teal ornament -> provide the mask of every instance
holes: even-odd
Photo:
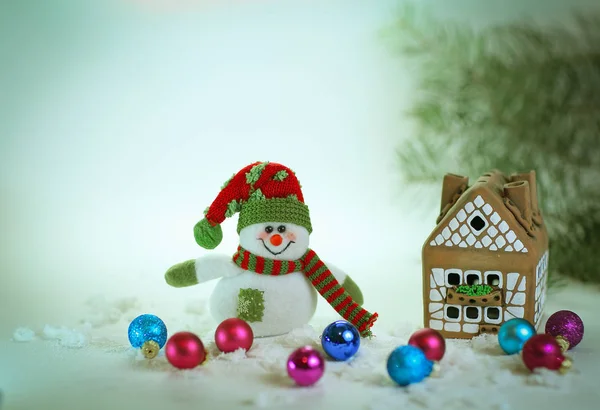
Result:
[[[431,374],[433,370],[433,362],[428,359],[422,350],[417,347],[409,345],[405,345],[396,348],[390,355],[387,362],[387,370],[390,377],[400,386],[405,386],[420,382]]]
[[[527,320],[519,318],[514,318],[505,322],[500,328],[498,332],[498,341],[501,348],[506,354],[510,355],[518,353],[522,350],[524,345],[532,336],[536,335],[535,327]]]
[[[130,324],[128,330],[128,337],[131,344],[134,348],[141,348],[147,342],[154,342],[161,348],[165,345],[167,338],[167,328],[163,321],[155,315],[147,314],[136,317]]]
[[[338,320],[327,326],[323,332],[321,339],[321,343],[324,350],[328,356],[337,361],[346,361],[353,357],[359,349],[360,345],[360,334],[356,327],[349,322],[344,320]]]

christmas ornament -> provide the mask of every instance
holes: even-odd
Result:
[[[165,354],[169,362],[175,367],[181,369],[190,369],[199,365],[205,361],[207,353],[202,342],[198,336],[190,332],[179,332],[171,336],[167,342],[165,348]]]
[[[566,339],[562,336],[558,335],[560,336],[556,336],[555,339],[559,346],[562,352],[564,353],[569,350],[570,346],[570,344],[567,339]]]
[[[514,318],[505,322],[500,328],[498,332],[498,341],[500,346],[505,353],[510,355],[515,354],[521,351],[526,341],[536,334],[536,331],[533,325],[525,319]]]
[[[390,377],[398,384],[402,386],[420,382],[431,374],[433,369],[433,362],[428,359],[420,348],[409,345],[397,347],[389,356],[387,362],[387,370]]]
[[[332,323],[325,328],[322,334],[321,343],[324,350],[330,357],[337,361],[346,361],[355,355],[360,347],[360,335],[355,326],[344,320],[339,320]]]
[[[253,343],[254,338],[252,329],[248,323],[241,319],[237,318],[231,318],[222,322],[217,328],[215,332],[215,342],[219,350],[226,353],[232,352],[240,348],[247,350],[249,350]]]
[[[163,321],[155,315],[148,314],[144,314],[135,318],[130,324],[128,330],[128,336],[130,344],[135,348],[140,348],[144,356],[150,359],[156,357],[160,349],[164,346],[167,339],[167,328]]]
[[[533,335],[524,345],[522,352],[522,359],[527,368],[532,371],[541,367],[553,370],[557,370],[563,373],[567,371],[571,367],[572,363],[570,359],[564,356],[559,345],[553,336],[546,334]]]
[[[421,349],[427,358],[427,359],[435,362],[441,360],[445,353],[445,339],[439,332],[433,329],[426,328],[417,331],[412,334],[408,342],[409,345],[417,347]]]
[[[243,168],[228,180],[206,211],[203,219],[194,226],[194,234],[197,244],[209,250],[219,245],[223,236],[221,223],[239,212],[238,224],[239,246],[232,258],[222,258],[217,255],[208,255],[174,265],[165,274],[166,283],[175,287],[189,286],[221,277],[210,297],[210,312],[218,323],[234,316],[249,322],[255,337],[281,335],[307,324],[314,314],[319,293],[346,320],[355,325],[362,336],[371,336],[370,330],[378,316],[362,308],[363,298],[360,288],[345,272],[325,264],[309,246],[309,242],[312,226],[308,207],[305,203],[301,186],[294,172],[282,164],[266,162],[255,162]],[[264,286],[265,276],[271,276],[268,288]]]
[[[567,310],[562,310],[556,312],[549,317],[545,327],[545,332],[555,337],[559,338],[559,343],[563,348],[566,347],[566,350],[570,350],[580,343],[584,334],[584,324],[580,317],[574,312]]]
[[[294,351],[289,357],[287,363],[287,371],[289,376],[300,386],[309,386],[314,384],[323,376],[325,365],[325,360],[319,352],[310,346],[304,346]]]

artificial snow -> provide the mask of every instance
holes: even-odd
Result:
[[[83,323],[92,327],[100,327],[118,323],[125,313],[127,313],[134,309],[138,304],[137,298],[132,298],[134,297],[116,299],[111,301],[102,296],[96,296],[89,299],[86,303],[88,309],[88,313],[82,320]]]
[[[213,356],[215,360],[224,360],[232,362],[238,362],[247,358],[247,352],[244,348],[240,348],[232,352],[226,353],[220,352]],[[215,349],[218,350],[215,344],[212,345],[210,350],[214,351]]]
[[[399,387],[390,379],[386,369],[387,358],[394,348],[407,343],[409,337],[419,327],[405,322],[380,323],[373,329],[374,337],[361,339],[361,346],[355,357],[345,363],[327,359],[325,374],[317,384],[309,388],[298,388],[288,376],[286,369],[287,357],[298,347],[309,345],[319,350],[327,358],[321,347],[321,333],[323,328],[335,319],[334,314],[314,318],[310,324],[280,336],[255,339],[250,350],[239,349],[231,353],[219,352],[214,340],[215,323],[207,310],[205,300],[195,300],[182,306],[170,316],[162,317],[169,329],[169,335],[184,330],[194,332],[203,340],[207,353],[207,361],[193,370],[181,371],[170,365],[162,349],[157,357],[149,360],[143,357],[141,350],[132,348],[127,341],[127,329],[131,318],[152,310],[133,299],[108,300],[99,298],[88,303],[90,311],[82,322],[88,324],[82,329],[46,325],[40,335],[42,339],[58,341],[59,346],[76,347],[103,362],[118,362],[121,367],[115,371],[132,380],[154,377],[157,384],[170,383],[172,389],[184,391],[189,383],[204,383],[197,391],[210,390],[212,397],[217,397],[215,380],[222,380],[224,390],[233,389],[225,394],[234,408],[301,408],[309,399],[316,406],[331,395],[360,393],[370,397],[361,409],[380,410],[393,408],[454,409],[466,410],[470,409],[511,410],[507,402],[507,394],[532,388],[537,394],[552,393],[571,394],[583,381],[576,364],[567,375],[541,370],[532,373],[526,369],[518,355],[506,356],[499,347],[496,335],[482,335],[470,340],[447,340],[446,355],[439,364],[439,371],[423,382],[406,387]],[[33,340],[32,329],[20,328],[14,331],[13,340]],[[182,402],[193,401],[189,393],[182,393]],[[87,366],[78,362],[74,366]]]
[[[194,299],[189,301],[188,301],[185,306],[185,313],[200,315],[207,313],[206,302],[205,300],[201,299]]]
[[[249,401],[249,404],[253,404],[257,407],[262,408],[273,406],[283,406],[291,404],[295,402],[293,395],[288,394],[280,392],[275,393],[273,392],[259,392],[255,398]]]
[[[13,333],[13,335],[12,340],[18,342],[28,342],[32,341],[35,337],[35,332],[32,330],[28,328],[24,327],[18,327]]]
[[[85,346],[87,342],[86,336],[82,333],[76,330],[67,328],[66,326],[57,327],[49,325],[46,325],[43,330],[42,333],[43,338],[47,340],[57,340],[60,345],[66,347],[77,348],[81,348]]]

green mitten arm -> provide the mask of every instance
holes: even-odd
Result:
[[[348,292],[355,302],[362,306],[364,302],[364,298],[359,286],[352,280],[350,276],[346,276],[346,279],[343,281],[342,286]]]
[[[239,268],[234,264],[230,256],[215,254],[209,254],[193,260],[189,260],[172,266],[165,274],[165,281],[171,286],[180,288],[190,286],[226,276],[234,276],[240,272]]]
[[[195,260],[192,259],[175,265],[169,268],[165,274],[165,280],[169,285],[177,288],[191,286],[197,284],[198,280],[196,276],[195,264]]]
[[[362,306],[364,302],[364,298],[359,286],[353,281],[349,275],[339,268],[329,262],[325,262],[325,266],[326,265],[343,288],[348,292],[355,302]]]

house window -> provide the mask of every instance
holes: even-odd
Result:
[[[495,274],[492,274],[487,277],[489,285],[498,286],[499,282],[499,275]]]
[[[465,276],[466,284],[470,286],[471,285],[476,285],[481,284],[481,271],[470,270],[465,272]]]
[[[458,319],[460,315],[460,312],[458,308],[452,306],[447,309],[447,314],[449,318],[454,319]]]
[[[477,210],[477,211],[473,212],[467,221],[468,224],[474,234],[478,235],[483,232],[488,225],[487,221],[481,212]]]
[[[491,308],[493,309],[488,309],[487,315],[489,319],[495,320],[499,319],[500,313],[499,308]]]
[[[462,271],[458,269],[449,269],[445,271],[446,281],[446,286],[450,287],[454,286],[458,286],[462,284]]]
[[[501,316],[501,311],[499,307],[486,307],[484,313],[485,321],[489,323],[496,323],[494,324],[500,323],[502,319]]]
[[[477,306],[467,306],[465,309],[465,321],[470,322],[479,322],[481,319],[481,314],[482,310],[481,307]]]
[[[461,306],[451,305],[446,305],[445,308],[445,320],[449,321],[456,322],[460,321],[461,317]]]
[[[448,276],[448,283],[451,285],[455,286],[460,285],[461,280],[460,279],[460,275],[456,273],[450,273]]]
[[[484,273],[484,283],[488,285],[493,286],[502,287],[502,276],[501,272],[497,271],[489,271]]]
[[[478,231],[482,230],[485,226],[485,222],[480,216],[476,216],[470,221],[470,225],[477,231]]]

